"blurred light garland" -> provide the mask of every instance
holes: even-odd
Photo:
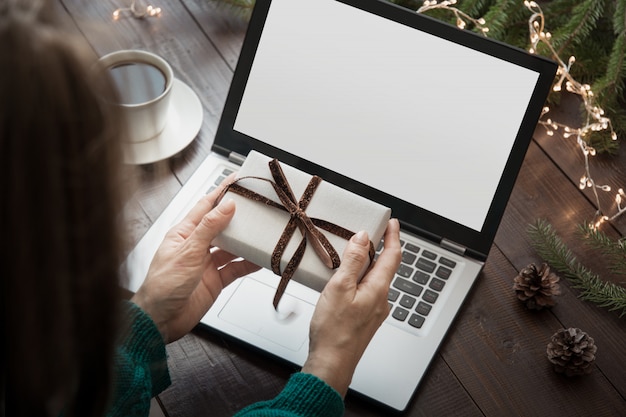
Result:
[[[129,13],[133,17],[138,19],[142,19],[148,17],[159,17],[162,11],[160,7],[156,7],[149,4],[145,6],[144,5],[138,6],[137,4],[137,0],[132,0],[132,1],[129,7],[120,8],[116,9],[113,13],[113,19],[117,20],[124,14]]]
[[[575,136],[579,147],[583,155],[585,168],[579,182],[579,189],[591,188],[595,198],[597,211],[591,226],[597,229],[604,221],[612,221],[626,212],[626,206],[622,207],[622,202],[626,202],[626,195],[621,187],[615,195],[616,211],[612,216],[605,215],[597,191],[611,192],[611,187],[607,185],[598,185],[592,177],[590,168],[589,157],[596,155],[596,151],[584,138],[589,132],[596,131],[610,130],[611,140],[617,140],[617,135],[613,128],[610,119],[604,115],[604,110],[597,105],[593,92],[589,84],[582,84],[574,79],[570,73],[571,66],[575,63],[575,57],[571,56],[567,63],[562,60],[551,43],[551,34],[545,30],[545,17],[541,8],[535,1],[524,1],[524,4],[532,13],[528,23],[531,43],[530,53],[535,53],[539,43],[543,43],[551,52],[552,58],[558,62],[559,66],[557,73],[559,78],[553,87],[553,91],[557,92],[562,90],[564,84],[567,91],[577,95],[581,98],[584,108],[584,126],[577,128],[573,128],[567,125],[553,121],[549,118],[538,122],[546,128],[546,133],[552,137],[557,130],[562,129],[564,138]],[[550,109],[546,106],[542,112],[542,116],[548,113]]]
[[[535,54],[539,43],[543,43],[550,51],[553,59],[558,63],[559,67],[557,71],[558,80],[553,86],[553,91],[557,92],[562,90],[564,84],[567,91],[580,97],[585,110],[583,126],[576,128],[554,121],[550,118],[540,119],[538,124],[544,127],[548,136],[553,136],[556,131],[562,130],[564,139],[574,135],[584,158],[584,172],[580,179],[579,184],[579,189],[591,188],[596,202],[596,212],[591,226],[596,229],[606,221],[613,221],[626,212],[626,194],[623,188],[619,188],[614,199],[617,208],[612,215],[606,215],[602,207],[598,190],[605,192],[611,192],[612,188],[608,185],[598,185],[591,174],[589,156],[596,156],[596,150],[583,138],[590,132],[595,131],[610,130],[611,140],[617,140],[617,135],[613,128],[610,119],[604,115],[604,110],[597,105],[593,92],[589,84],[583,84],[575,80],[570,73],[570,69],[575,62],[575,57],[571,55],[566,64],[560,57],[551,43],[551,33],[545,30],[545,16],[540,6],[534,1],[525,0],[524,5],[532,14],[528,21],[530,44],[529,52]],[[482,35],[486,37],[489,30],[483,18],[476,19],[455,7],[457,0],[425,0],[420,8],[415,11],[421,13],[436,9],[444,9],[453,13],[456,18],[456,26],[461,29],[465,29],[468,23],[473,24]],[[133,0],[128,8],[119,8],[113,12],[113,17],[116,21],[124,13],[130,13],[134,18],[157,17],[161,15],[161,8],[150,5],[138,7],[137,0]],[[542,109],[541,118],[548,114],[550,110],[547,106]]]
[[[553,136],[556,131],[562,130],[564,139],[575,135],[579,148],[584,156],[584,172],[580,179],[579,184],[579,189],[592,188],[596,203],[596,212],[593,220],[589,225],[596,230],[604,221],[613,221],[626,212],[626,194],[623,188],[619,188],[614,199],[616,206],[615,213],[609,216],[602,209],[598,190],[605,192],[611,192],[611,187],[607,185],[598,185],[591,175],[589,156],[596,156],[596,150],[584,139],[587,134],[594,131],[610,130],[611,140],[617,140],[617,135],[613,128],[610,119],[604,115],[604,110],[597,105],[593,92],[589,84],[582,84],[574,79],[570,73],[570,69],[575,62],[575,57],[571,55],[566,64],[560,57],[551,43],[551,34],[545,30],[545,16],[539,5],[534,1],[524,1],[524,6],[528,8],[532,14],[528,21],[530,41],[531,45],[529,52],[535,54],[539,43],[544,43],[551,53],[552,57],[559,65],[557,72],[558,79],[553,86],[553,91],[557,92],[562,90],[564,84],[567,91],[580,97],[584,107],[584,125],[577,128],[543,117],[551,110],[547,106],[543,108],[538,124],[544,127],[548,136]],[[484,19],[475,19],[455,7],[457,0],[426,0],[416,12],[421,13],[435,9],[444,9],[452,12],[456,18],[456,26],[461,29],[465,29],[468,23],[474,24],[480,33],[486,36],[489,30]]]
[[[436,0],[426,0],[420,8],[415,12],[420,13],[435,9],[445,9],[454,13],[456,20],[456,26],[461,29],[465,29],[468,21],[469,22],[473,23],[480,32],[485,36],[489,30],[489,28],[485,26],[486,21],[482,18],[476,19],[472,17],[455,7],[454,6],[457,2],[457,0],[447,0],[440,2]]]

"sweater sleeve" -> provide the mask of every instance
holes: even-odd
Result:
[[[323,417],[344,416],[344,403],[338,392],[314,375],[303,373],[297,373],[292,375],[283,390],[274,399],[253,404],[240,411],[235,417]]]
[[[161,335],[151,318],[135,304],[124,300],[123,307],[123,318],[126,322],[120,335],[115,355],[115,378],[114,397],[108,415],[109,417],[120,416],[148,416],[151,398],[165,389],[171,383],[167,365],[165,345]]]

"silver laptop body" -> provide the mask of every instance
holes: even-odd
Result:
[[[400,268],[390,290],[390,315],[376,334],[359,363],[350,389],[397,411],[405,409],[484,264],[556,70],[553,62],[379,0],[257,0],[211,153],[184,186],[130,254],[125,265],[130,276],[129,289],[139,288],[162,237],[200,198],[242,163],[251,148],[390,207],[402,224],[403,257],[407,265]],[[308,351],[308,327],[319,293],[292,281],[277,313],[271,303],[279,277],[264,269],[227,287],[200,323],[293,364],[303,365]]]

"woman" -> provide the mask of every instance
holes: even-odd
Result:
[[[64,31],[52,12],[53,5],[42,0],[0,0],[0,162],[1,227],[3,242],[1,269],[3,302],[2,414],[64,416],[148,415],[149,400],[170,384],[164,345],[183,336],[194,327],[226,285],[258,268],[210,245],[212,240],[224,229],[236,211],[233,201],[227,200],[212,209],[220,189],[206,196],[167,234],[152,263],[145,282],[129,302],[122,299],[119,289],[122,246],[121,208],[124,199],[120,147],[123,137],[114,108],[103,106],[103,98],[113,99],[110,80],[92,77],[95,58],[87,46]],[[400,259],[398,222],[392,219],[386,231],[384,251],[360,282],[358,272],[367,260],[367,235],[361,232],[352,237],[344,254],[344,261],[323,292],[311,322],[309,356],[301,372],[294,374],[276,399],[246,407],[240,415],[342,415],[344,397],[361,354],[388,313],[386,293]]]

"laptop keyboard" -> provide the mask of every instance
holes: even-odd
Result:
[[[216,176],[214,181],[210,184],[209,188],[205,191],[205,194],[207,194],[214,190],[218,186],[223,182],[227,176],[231,174],[236,171],[232,169],[227,167],[220,168],[221,172]]]
[[[402,250],[402,260],[388,292],[388,299],[390,310],[388,321],[405,328],[414,330],[423,328],[433,308],[453,271],[456,266],[456,262],[435,252],[432,248],[424,248],[403,238],[401,242]],[[216,188],[226,177],[235,170],[223,166],[220,173],[215,175],[215,179],[206,191],[206,195]],[[376,251],[376,258],[380,253],[384,245],[381,241]]]
[[[453,271],[456,266],[456,262],[427,248],[423,248],[401,238],[402,252],[402,260],[393,280],[388,293],[388,299],[390,310],[390,320],[398,324],[402,324],[414,329],[419,329],[423,328],[428,317]],[[377,257],[383,246],[382,241],[377,249]]]

